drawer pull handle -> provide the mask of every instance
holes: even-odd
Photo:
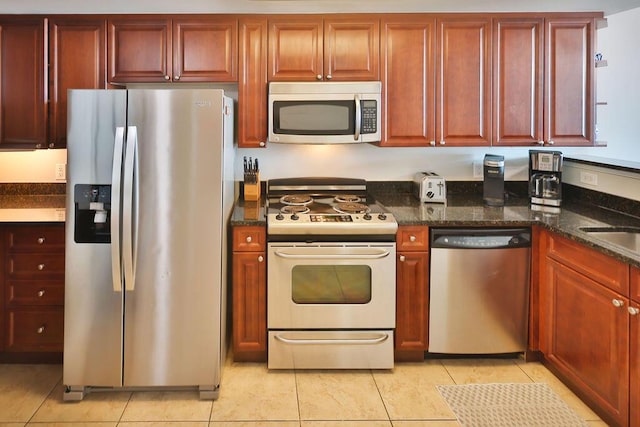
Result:
[[[624,305],[624,301],[619,299],[614,299],[613,298],[612,303],[615,307],[623,307]]]
[[[45,332],[45,325],[43,325],[39,327],[36,332],[39,334],[41,334]]]
[[[38,291],[37,294],[38,297],[43,297],[45,293],[45,291],[46,290],[42,289]]]
[[[45,242],[45,238],[44,237],[40,237],[37,239],[37,243],[39,244],[43,244]]]
[[[39,264],[37,267],[37,269],[41,271],[44,270],[45,266],[45,264]]]
[[[640,314],[640,309],[635,307],[628,307],[628,313],[629,311],[630,315],[635,315],[633,316]]]
[[[247,236],[245,240],[246,240],[247,243],[251,243],[252,242],[252,238],[251,236]]]

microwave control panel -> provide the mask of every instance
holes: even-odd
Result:
[[[377,101],[373,100],[362,100],[361,103],[361,133],[377,133]]]

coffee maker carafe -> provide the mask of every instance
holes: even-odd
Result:
[[[562,183],[561,179],[562,171],[562,153],[559,151],[537,150],[529,150],[529,195],[531,200],[532,206],[545,206],[553,208],[559,208],[562,197]]]

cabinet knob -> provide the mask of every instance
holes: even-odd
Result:
[[[37,269],[41,271],[44,270],[45,266],[45,264],[39,264],[37,267]]]
[[[317,80],[322,80],[322,75],[320,74],[319,73],[316,77]]]
[[[55,143],[52,142],[48,144],[49,149],[50,148],[54,148],[55,147]]]
[[[328,80],[331,80],[332,79],[332,75],[330,74],[326,76],[327,81]]]
[[[417,240],[416,237],[417,236],[411,235],[409,238],[409,239],[411,242],[415,242]]]
[[[624,305],[624,301],[619,299],[615,299],[615,297],[612,301],[612,304],[616,307],[623,307]]]
[[[170,76],[166,75],[165,74],[164,78],[166,81],[170,80]]]
[[[38,297],[43,297],[45,293],[45,290],[42,289],[38,291],[37,294]]]
[[[178,81],[179,79],[180,81],[180,76],[178,75],[174,77],[174,80]]]
[[[44,333],[45,329],[45,325],[43,325],[38,328],[37,329],[36,331],[39,335],[40,334]]]
[[[540,146],[544,146],[544,142],[545,141],[541,140],[536,143]]]
[[[251,236],[247,236],[245,240],[246,240],[247,243],[251,243],[252,242],[252,238]]]
[[[44,237],[40,237],[37,239],[37,243],[39,244],[43,244],[45,242],[45,238]]]
[[[628,311],[630,315],[636,316],[636,315],[640,314],[640,309],[635,307],[628,307]]]
[[[261,147],[265,147],[266,143],[264,141],[260,141],[258,145]]]
[[[441,140],[440,143],[440,145],[445,145],[446,144],[445,140]]]
[[[399,258],[400,262],[404,262],[406,259],[407,258],[403,255],[399,255],[401,256]]]
[[[264,261],[264,257],[261,255],[259,256],[258,257],[258,262],[262,262]]]
[[[549,140],[547,144],[550,145],[554,145],[554,141],[553,140]]]
[[[433,140],[428,143],[432,146],[436,146],[436,144],[435,140]]]

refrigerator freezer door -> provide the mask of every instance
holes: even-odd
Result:
[[[133,200],[132,228],[135,263],[135,289],[125,293],[124,386],[200,386],[205,389],[219,385],[221,312],[222,225],[224,220],[222,210],[223,148],[223,91],[214,89],[147,90],[129,89],[128,124],[137,128],[137,154]]]
[[[111,387],[122,385],[122,363],[123,293],[113,291],[111,243],[76,243],[74,237],[75,211],[74,188],[77,184],[112,185],[112,169],[116,128],[126,125],[126,92],[115,90],[104,91],[84,90],[71,90],[69,96],[67,163],[68,162],[66,216],[65,317],[63,383],[73,388],[87,385]]]

